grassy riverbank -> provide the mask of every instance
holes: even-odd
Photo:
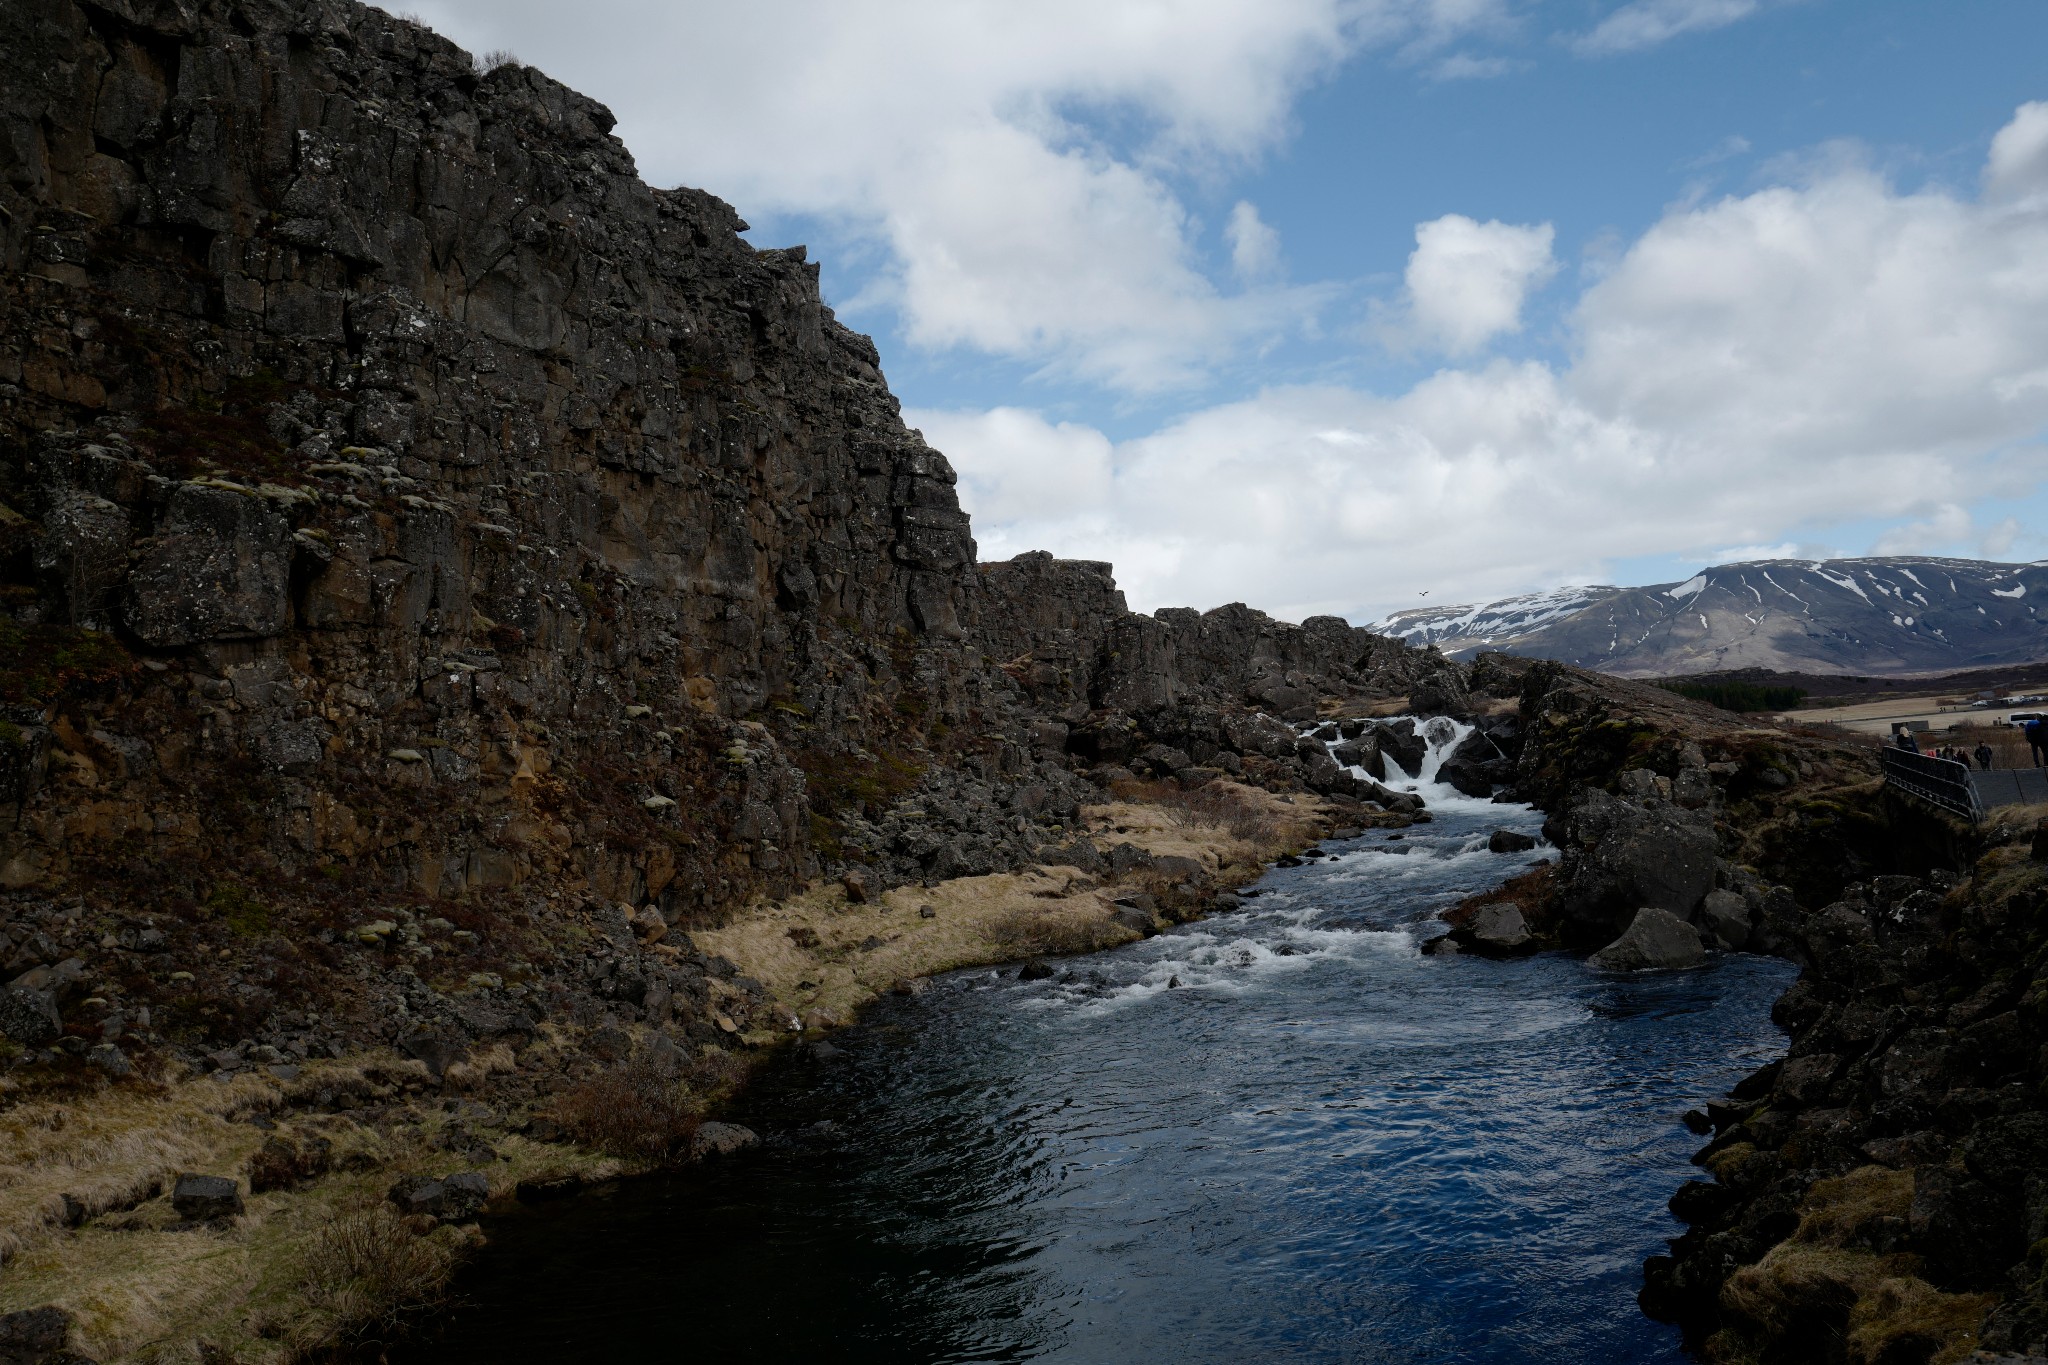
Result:
[[[1117,918],[1117,897],[1143,897],[1158,909],[1148,928],[1202,913],[1209,897],[1255,879],[1270,860],[1324,835],[1341,821],[1359,819],[1305,793],[1289,797],[1235,784],[1216,783],[1197,801],[1166,788],[1131,788],[1123,799],[1084,808],[1082,821],[1099,850],[1126,843],[1152,859],[1186,860],[1202,870],[1191,877],[1179,862],[1137,864],[1120,873],[1051,863],[1005,873],[897,888],[861,901],[840,886],[817,886],[790,900],[754,907],[724,928],[693,936],[702,949],[723,955],[770,990],[773,1026],[749,1037],[763,1044],[776,1032],[837,1028],[878,995],[936,973],[1037,957],[1098,951],[1142,938],[1145,910]]]
[[[645,1028],[581,1031],[548,1024],[527,1048],[493,1047],[436,1075],[422,1062],[383,1051],[221,1077],[174,1072],[53,1098],[20,1100],[0,1116],[0,1313],[54,1305],[72,1317],[71,1347],[96,1361],[223,1360],[281,1365],[377,1338],[439,1299],[455,1269],[484,1236],[474,1224],[401,1211],[386,1196],[402,1180],[478,1170],[493,1201],[628,1176],[689,1155],[691,1136],[776,1042],[851,1022],[865,1003],[935,972],[1114,946],[1203,911],[1217,894],[1256,878],[1270,860],[1363,817],[1314,798],[1218,783],[1198,795],[1138,784],[1083,812],[1085,843],[1103,856],[1093,870],[1057,864],[879,892],[860,902],[837,884],[750,908],[723,927],[694,936],[701,951],[721,955],[767,990],[771,1006],[753,1011],[739,1051],[686,1056]],[[232,1176],[244,1200],[240,1214],[195,1224],[173,1207],[173,1184],[185,1172]],[[1121,872],[1105,855],[1128,844]]]

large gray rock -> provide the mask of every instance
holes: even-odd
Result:
[[[230,1177],[187,1173],[178,1175],[171,1197],[174,1209],[183,1218],[194,1221],[205,1221],[237,1216],[243,1212],[243,1202],[238,1182]]]
[[[1591,956],[1590,965],[1605,971],[1666,970],[1695,966],[1704,959],[1704,949],[1699,932],[1691,925],[1666,911],[1646,906],[1637,912],[1635,918],[1619,938]]]
[[[1469,925],[1468,944],[1474,951],[1507,954],[1518,952],[1532,946],[1533,940],[1520,908],[1512,903],[1496,903],[1481,907]]]
[[[1405,719],[1389,723],[1378,724],[1371,730],[1378,751],[1386,761],[1390,761],[1411,777],[1416,774],[1427,751],[1427,743],[1417,734],[1414,721]]]
[[[1738,951],[1748,944],[1751,934],[1751,918],[1747,900],[1739,894],[1724,890],[1715,890],[1705,897],[1700,910],[1700,924],[1704,935],[1710,938],[1720,947]]]
[[[1604,942],[1617,935],[1641,907],[1653,907],[1683,918],[1691,916],[1714,886],[1718,850],[1711,817],[1706,812],[1686,811],[1660,801],[1650,804],[1619,798],[1596,788],[1583,793],[1568,814],[1558,839],[1565,852],[1558,905],[1568,941],[1587,946]]]

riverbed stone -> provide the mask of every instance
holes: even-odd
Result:
[[[1494,853],[1512,853],[1529,851],[1536,846],[1537,840],[1533,837],[1516,831],[1501,829],[1493,832],[1488,841],[1488,849]]]
[[[1469,925],[1468,946],[1477,952],[1495,954],[1513,954],[1527,949],[1534,943],[1520,906],[1510,902],[1501,902],[1481,906]]]
[[[1688,923],[1667,911],[1645,906],[1638,911],[1634,919],[1620,937],[1589,958],[1590,965],[1604,971],[1627,971],[1677,969],[1698,965],[1704,958],[1704,949],[1699,932]]]
[[[758,1145],[760,1139],[754,1131],[742,1125],[714,1121],[704,1123],[699,1127],[691,1142],[691,1154],[698,1159],[729,1155]]]

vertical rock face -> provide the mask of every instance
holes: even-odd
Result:
[[[9,322],[0,340],[1,497],[39,525],[30,565],[13,565],[32,627],[105,630],[192,668],[145,692],[199,721],[197,752],[268,754],[267,768],[448,788],[484,805],[591,753],[612,767],[587,796],[621,798],[628,843],[655,836],[644,802],[672,790],[678,751],[710,754],[711,844],[745,848],[747,867],[711,879],[778,887],[809,870],[800,776],[769,737],[733,722],[788,714],[825,748],[858,749],[905,694],[954,725],[989,700],[977,658],[958,647],[974,549],[946,461],[903,427],[870,343],[834,322],[803,250],[755,251],[732,210],[706,194],[641,184],[604,107],[516,64],[479,75],[467,54],[416,25],[344,3],[28,3],[0,15],[0,50],[12,75],[0,97],[0,245]],[[422,883],[503,839],[439,812],[411,842]],[[312,828],[309,853],[352,855],[348,834]],[[423,763],[385,770],[393,749],[423,753]]]
[[[194,1047],[248,1034],[283,993],[333,978],[343,950],[434,970],[363,1010],[395,1032],[407,1011],[472,1036],[434,991],[495,991],[549,969],[542,939],[568,923],[598,947],[580,998],[659,1023],[710,989],[633,937],[619,903],[688,926],[818,876],[867,866],[884,882],[1012,867],[1071,827],[1083,765],[1137,762],[1156,777],[1207,764],[1283,786],[1312,778],[1287,725],[1332,697],[1409,695],[1440,710],[1463,704],[1459,667],[1325,618],[1287,626],[1244,608],[1132,615],[1105,566],[1033,556],[980,567],[948,461],[903,424],[871,342],[836,323],[802,249],[756,250],[734,210],[703,192],[644,185],[602,106],[516,63],[488,69],[418,25],[344,0],[18,0],[0,15],[0,534],[0,956],[13,972],[65,952],[149,952]],[[724,992],[719,1019],[745,1015],[744,993]]]

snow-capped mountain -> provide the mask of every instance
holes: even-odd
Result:
[[[1396,613],[1370,628],[1463,658],[1490,649],[1565,661],[1622,675],[1661,676],[1754,667],[1791,671],[1877,675],[1949,671],[2048,659],[2048,589],[2048,561],[2024,564],[1954,559],[1892,557],[1819,561],[1769,560],[1714,566],[1680,583],[1634,588],[1599,586],[1564,588],[1471,606],[1436,607]]]

